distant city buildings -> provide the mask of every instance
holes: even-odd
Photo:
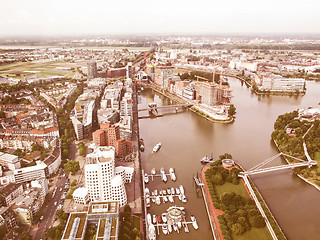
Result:
[[[92,79],[98,77],[97,70],[97,63],[94,61],[90,61],[90,63],[89,61],[87,65],[88,69],[88,79]]]

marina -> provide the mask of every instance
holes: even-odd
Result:
[[[164,169],[165,168],[161,168],[159,174],[157,174],[157,172],[154,167],[151,171],[150,175],[149,175],[146,173],[144,173],[144,181],[146,184],[149,183],[149,178],[151,178],[151,181],[154,181],[154,178],[157,177],[161,177],[162,181],[167,182],[168,178],[167,176],[169,176],[172,181],[176,181],[177,179],[175,172],[176,171],[172,168],[169,168],[169,173],[166,173]]]

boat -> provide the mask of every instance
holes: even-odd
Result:
[[[201,159],[201,163],[212,163],[213,158],[211,157],[206,156]]]
[[[146,199],[146,206],[147,208],[150,207],[150,198],[148,197],[146,197],[145,201]]]
[[[167,190],[168,195],[171,195],[171,189],[169,187]]]
[[[182,224],[179,220],[177,223],[178,228],[181,229],[182,225]]]
[[[172,226],[169,222],[168,225],[168,230],[170,234],[172,231]]]
[[[140,142],[140,151],[143,152],[144,152],[145,148],[144,145],[144,141],[141,137]]]
[[[176,181],[176,176],[174,171],[173,168],[170,168],[169,170],[170,176],[172,181]]]
[[[165,189],[162,189],[162,194],[164,195],[168,194],[167,193]]]
[[[144,190],[145,194],[145,196],[149,196],[150,194],[150,192],[148,188],[145,188],[145,192]]]
[[[185,195],[182,195],[181,200],[184,204],[185,203],[187,202],[187,199]]]
[[[153,224],[155,224],[157,223],[157,216],[155,215],[153,215],[153,220],[152,218]]]
[[[162,216],[158,216],[157,218],[159,224],[160,223],[162,222],[161,217]]]
[[[174,195],[175,195],[175,190],[172,186],[171,188],[171,194]]]
[[[162,230],[165,235],[169,234],[168,233],[168,226],[164,224],[163,226],[162,224]]]
[[[184,230],[187,234],[189,231],[188,224],[184,224]]]
[[[167,176],[164,174],[162,174],[162,180],[165,182],[167,182]]]
[[[160,142],[154,146],[152,153],[154,153],[158,151],[160,150],[158,149],[160,149],[162,145],[161,146],[161,142]]]
[[[155,228],[153,224],[150,224],[148,228],[148,239],[151,240],[156,240],[156,233]]]
[[[153,195],[152,198],[151,198],[153,203],[155,203],[156,199],[155,195],[154,197]]]
[[[160,190],[159,193],[159,195],[162,195],[162,190]]]
[[[158,195],[158,191],[156,189],[154,192],[155,197],[156,196]]]
[[[155,203],[158,205],[160,205],[161,201],[160,197],[158,195],[155,200]]]
[[[180,190],[179,187],[176,187],[176,194],[179,195],[180,194]]]
[[[181,202],[182,200],[182,194],[179,194],[178,197]]]
[[[185,194],[184,188],[181,184],[179,187],[180,191],[181,194]]]
[[[166,213],[162,213],[161,218],[162,216],[162,220],[165,224],[167,221]]]
[[[168,199],[172,204],[174,201],[174,199],[172,195],[170,195],[169,194]]]
[[[149,179],[147,173],[145,173],[144,178],[145,183],[148,183],[149,181]]]
[[[165,194],[163,197],[163,201],[164,203],[168,202],[168,198]]]
[[[165,171],[163,167],[161,167],[160,172],[160,173],[165,174]]]
[[[147,222],[149,225],[152,224],[151,214],[149,212],[147,215]]]
[[[156,172],[155,168],[152,168],[151,173],[153,175],[157,174],[156,173]]]
[[[173,223],[173,229],[174,231],[178,231],[178,228],[176,223]]]
[[[199,228],[196,220],[195,216],[191,215],[191,219],[193,227],[197,230]]]

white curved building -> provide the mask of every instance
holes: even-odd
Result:
[[[90,201],[119,201],[119,206],[124,206],[127,202],[127,197],[125,189],[124,184],[127,175],[125,169],[119,168],[115,169],[115,148],[108,146],[103,147],[97,147],[93,149],[93,152],[87,155],[87,162],[90,162],[90,164],[85,165],[85,182],[89,197]]]
[[[126,205],[127,201],[127,197],[125,187],[122,179],[120,175],[117,175],[111,179],[111,185],[112,195],[113,201],[115,201],[119,202],[119,205],[122,206]]]

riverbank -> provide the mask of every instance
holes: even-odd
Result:
[[[161,88],[153,84],[142,84],[143,87],[149,88],[166,97],[180,104],[184,104],[188,103],[186,100],[176,95],[164,90]],[[215,119],[214,117],[210,116],[198,107],[194,106],[193,106],[188,109],[195,113],[214,123],[230,123],[234,121],[234,117],[230,116],[225,120],[219,119]]]

